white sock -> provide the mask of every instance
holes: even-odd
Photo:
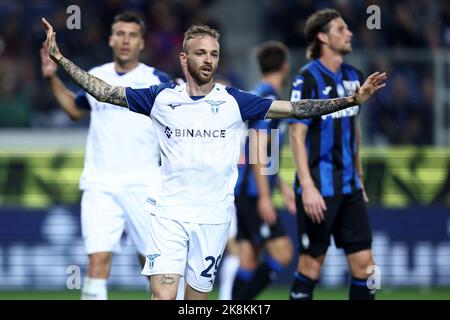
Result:
[[[231,300],[232,296],[232,290],[235,277],[237,271],[239,267],[239,260],[238,256],[234,255],[226,255],[222,263],[221,269],[219,275],[220,284],[219,291],[219,300]]]
[[[185,292],[185,279],[184,277],[180,277],[179,282],[176,298],[176,300],[184,300]]]
[[[99,279],[86,277],[84,283],[81,294],[81,300],[106,300],[108,299],[107,292],[107,279]]]

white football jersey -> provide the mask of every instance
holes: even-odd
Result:
[[[85,94],[90,108],[90,124],[87,141],[84,167],[80,181],[80,190],[94,189],[115,192],[125,187],[148,187],[151,172],[160,166],[160,151],[152,124],[145,116],[130,112],[122,107],[98,101],[89,94]],[[165,74],[154,68],[141,63],[134,69],[121,75],[115,71],[114,63],[108,63],[92,69],[90,73],[112,85],[125,86],[136,88],[145,88],[169,80]]]
[[[245,131],[244,121],[248,119],[264,119],[273,101],[234,88],[216,84],[211,92],[203,97],[189,97],[186,84],[178,85],[163,84],[140,90],[126,88],[126,96],[130,110],[150,116],[161,148],[162,160],[160,186],[158,191],[151,191],[147,200],[151,213],[172,219],[188,222],[211,224],[225,223],[230,221],[234,210],[234,189],[237,178],[237,164],[240,153],[240,143],[242,135]]]

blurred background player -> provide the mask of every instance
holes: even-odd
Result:
[[[239,260],[238,245],[236,240],[237,232],[237,220],[236,211],[234,211],[232,219],[230,225],[230,230],[225,250],[224,256],[220,264],[219,277],[219,285],[218,300],[232,300],[232,290],[235,276],[239,268]]]
[[[368,200],[363,187],[363,173],[359,151],[360,147],[359,106],[355,106],[344,111],[306,120],[292,120],[290,127],[291,142],[297,171],[295,182],[298,216],[299,262],[290,294],[290,299],[307,300],[312,299],[314,287],[318,281],[327,250],[330,244],[330,237],[332,234],[337,248],[344,248],[352,278],[349,295],[350,300],[375,299],[375,291],[369,289],[366,283],[369,276],[368,267],[375,265],[371,248],[372,237],[366,204]],[[310,44],[307,50],[307,58],[313,60],[303,67],[293,81],[291,100],[296,101],[313,98],[324,99],[340,97],[353,94],[363,79],[362,72],[343,62],[343,57],[352,51],[352,34],[338,11],[330,9],[317,11],[309,17],[305,26],[305,35]]]
[[[234,210],[230,225],[230,229],[224,253],[220,263],[220,268],[218,272],[219,280],[218,300],[232,300],[232,289],[235,275],[239,267],[239,263],[238,248],[236,240],[237,230],[237,223],[236,210]],[[232,86],[231,82],[227,76],[218,72],[215,76],[215,81],[226,86]],[[243,149],[244,144],[242,141],[241,145]],[[186,74],[187,70],[184,73]]]
[[[87,273],[81,295],[81,299],[107,299],[107,278],[109,277],[112,253],[120,250],[120,243],[124,230],[129,236],[139,255],[139,261],[144,267],[148,235],[147,224],[148,214],[143,207],[150,182],[150,188],[157,185],[151,178],[150,174],[160,166],[160,152],[152,124],[146,117],[107,103],[100,102],[82,90],[75,94],[68,90],[56,74],[57,66],[49,57],[45,47],[41,50],[42,70],[43,76],[47,79],[53,93],[59,104],[72,120],[78,120],[90,114],[90,124],[83,171],[80,181],[80,188],[83,192],[81,206],[82,233],[89,259]],[[115,16],[111,28],[111,34],[108,41],[113,53],[113,61],[92,69],[90,73],[111,83],[124,86],[143,87],[170,81],[169,77],[164,73],[139,61],[139,56],[144,47],[144,21],[137,13],[125,12]]]
[[[280,147],[283,143],[287,127],[285,120],[277,119],[268,119],[264,120],[248,120],[249,136],[246,140],[244,163],[239,166],[239,176],[235,189],[238,224],[237,242],[240,261],[240,266],[235,277],[233,289],[233,299],[254,299],[292,260],[292,242],[282,226],[272,202],[273,190],[277,184],[284,198],[289,212],[295,215],[295,197],[291,189],[281,178],[277,173],[269,175],[263,172],[265,166],[279,167]],[[288,49],[280,42],[271,41],[258,46],[256,54],[262,75],[262,79],[256,86],[253,91],[257,95],[275,100],[279,99],[289,74]],[[271,136],[274,128],[280,140],[274,151],[271,147]],[[249,154],[258,155],[256,164],[251,164]],[[272,162],[264,165],[263,160],[268,155],[272,157]],[[260,255],[263,249],[267,249],[267,254],[262,261]]]

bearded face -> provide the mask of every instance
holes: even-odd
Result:
[[[344,55],[352,52],[352,47],[351,42],[353,35],[351,31],[349,30],[347,25],[341,17],[335,19],[330,22],[330,29],[327,34],[328,40],[328,45],[332,51],[338,52],[339,54]]]
[[[198,85],[203,85],[211,82],[218,66],[219,58],[219,45],[216,39],[209,36],[202,36],[204,37],[199,37],[189,40],[188,44],[187,53],[183,53],[182,62],[184,58],[186,68],[188,73]]]

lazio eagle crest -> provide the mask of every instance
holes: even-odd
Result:
[[[213,114],[217,114],[219,110],[219,105],[220,105],[226,102],[224,101],[208,100],[206,100],[204,101],[211,105],[211,111]]]

